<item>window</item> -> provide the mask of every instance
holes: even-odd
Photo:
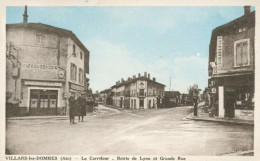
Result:
[[[83,59],[83,54],[84,53],[80,52],[80,59]]]
[[[77,45],[73,44],[73,53],[72,53],[75,58],[76,56],[76,46]]]
[[[71,63],[70,74],[71,79],[72,81],[76,81],[77,71],[77,66],[75,64]]]
[[[44,44],[45,36],[43,35],[36,35],[36,44],[41,45],[43,45]]]
[[[245,66],[250,65],[250,61],[249,48],[249,39],[245,39],[241,40],[234,42],[234,66],[237,67]]]
[[[83,71],[80,67],[79,69],[79,83],[82,84],[83,84]]]
[[[140,89],[139,91],[139,93],[140,91],[139,96],[144,96],[144,89]]]

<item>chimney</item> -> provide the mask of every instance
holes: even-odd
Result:
[[[150,79],[150,73],[148,73],[148,79]]]
[[[23,16],[23,23],[27,23],[28,19],[27,10],[27,6],[25,6],[25,8]]]
[[[137,78],[136,77],[136,75],[133,75],[133,79]]]
[[[156,81],[156,79],[157,78],[153,77],[153,81]]]
[[[124,80],[125,79],[121,78],[121,82],[124,82]]]
[[[139,78],[141,76],[139,72],[138,75]]]
[[[147,78],[147,72],[144,72],[144,77]]]
[[[244,6],[244,15],[246,15],[250,14],[250,6]]]

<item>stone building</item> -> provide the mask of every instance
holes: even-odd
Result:
[[[162,98],[164,95],[164,89],[165,85],[162,84],[157,82],[155,78],[151,79],[150,80],[150,75],[145,72],[143,77],[139,73],[137,78],[135,75],[131,78],[129,77],[127,80],[121,79],[121,81],[116,82],[116,85],[112,86],[111,89],[111,94],[113,101],[113,105],[118,107],[132,109],[139,109],[158,108],[162,103]]]
[[[212,107],[216,108],[216,114],[220,117],[235,117],[245,119],[253,119],[254,113],[255,83],[254,79],[255,75],[255,11],[251,12],[249,6],[244,6],[244,15],[224,25],[218,27],[213,30],[210,43],[209,56],[209,79],[208,84],[210,91],[210,103]]]
[[[71,31],[40,23],[27,23],[27,8],[25,8],[24,19],[23,23],[11,24],[6,24],[6,45],[7,49],[6,70],[6,93],[7,115],[55,115],[68,113],[67,99],[70,95],[74,95],[77,97],[84,94],[86,89],[88,88],[88,79],[85,75],[89,73],[89,51],[75,35]]]

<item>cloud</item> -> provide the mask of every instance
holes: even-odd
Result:
[[[103,90],[109,88],[122,78],[126,79],[141,72],[141,76],[145,72],[150,73],[151,77],[156,77],[156,80],[161,83],[166,85],[165,91],[169,89],[169,80],[171,76],[172,82],[172,86],[171,86],[173,90],[178,90],[183,93],[183,92],[187,92],[187,87],[196,83],[199,87],[203,89],[207,84],[207,63],[209,59],[195,56],[183,57],[177,57],[173,58],[169,56],[161,58],[159,57],[155,59],[147,61],[146,59],[140,59],[140,58],[149,56],[149,54],[143,53],[140,57],[136,56],[137,54],[130,50],[123,44],[112,44],[112,43],[97,39],[84,41],[91,53],[90,56],[90,87],[95,90]]]

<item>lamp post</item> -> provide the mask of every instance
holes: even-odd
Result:
[[[198,98],[199,92],[198,85],[196,84],[194,84],[192,88],[193,90],[193,95],[194,109],[194,116],[195,116],[199,115],[197,114],[198,102]]]

